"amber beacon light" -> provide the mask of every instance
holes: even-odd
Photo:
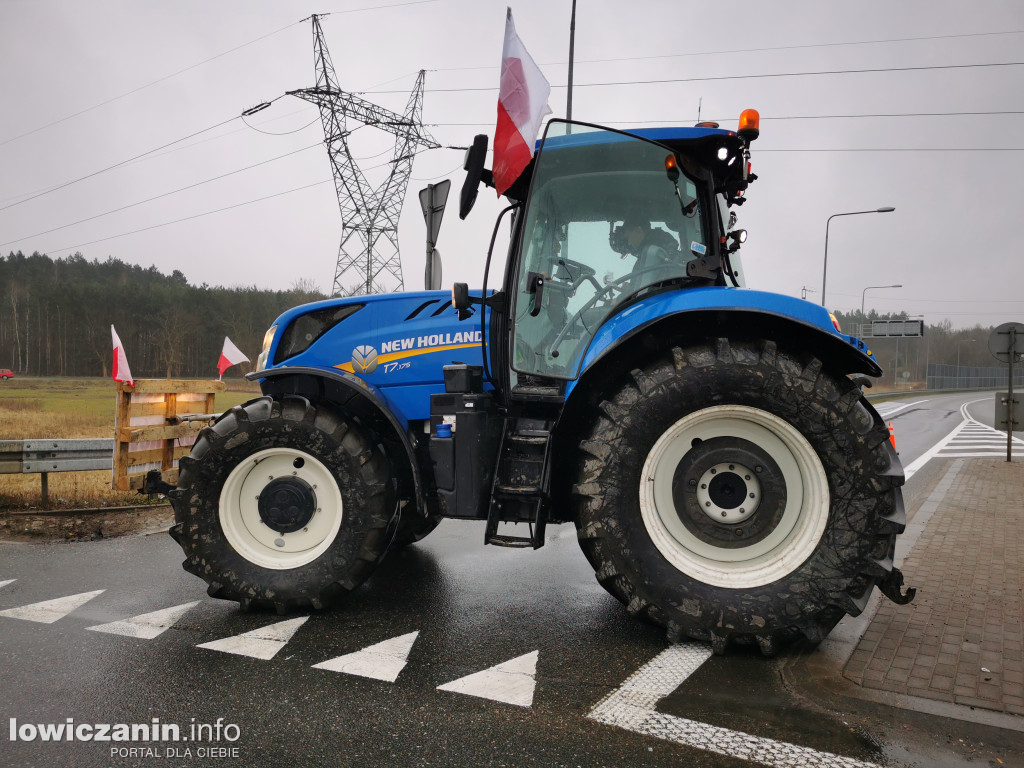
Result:
[[[757,110],[753,109],[746,109],[741,114],[739,120],[738,134],[747,141],[751,141],[755,139],[759,136],[759,114]]]

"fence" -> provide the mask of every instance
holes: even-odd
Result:
[[[929,363],[927,367],[926,382],[926,389],[933,390],[964,389],[992,389],[1009,388],[1008,367],[974,367]],[[1024,370],[1015,365],[1014,382],[1015,387],[1024,385]]]
[[[39,474],[41,478],[41,501],[45,507],[48,503],[48,473],[105,470],[112,471],[111,487],[116,490],[144,490],[148,472],[156,470],[164,482],[174,484],[177,479],[177,464],[180,457],[189,453],[199,431],[218,415],[213,412],[215,395],[225,389],[224,382],[197,380],[140,380],[131,384],[118,382],[114,429],[115,438],[0,440],[0,474]]]
[[[48,475],[52,472],[111,470],[113,462],[114,439],[92,439],[0,440],[0,474],[41,474],[41,494],[43,506],[48,504]]]

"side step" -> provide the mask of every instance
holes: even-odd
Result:
[[[549,499],[547,470],[550,444],[550,423],[545,420],[508,417],[506,421],[499,452],[485,534],[485,543],[505,547],[538,549],[544,544]],[[525,523],[529,526],[529,537],[498,534],[500,522]]]

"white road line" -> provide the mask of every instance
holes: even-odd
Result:
[[[2,588],[11,583],[12,583],[18,579],[8,579],[10,580],[6,580],[0,581],[0,588]]]
[[[200,602],[196,601],[118,621],[87,627],[87,630],[142,639],[152,639],[160,635],[172,626],[190,609]]]
[[[923,400],[905,404],[897,405],[893,408],[884,412],[879,411],[879,415],[884,418],[888,418],[902,411],[923,403],[928,402],[928,398]]]
[[[390,682],[394,682],[407,663],[408,657],[419,632],[419,630],[366,647],[356,652],[341,656],[313,665],[313,669],[321,669]]]
[[[96,590],[6,610],[0,612],[1,616],[48,624],[55,622],[72,612],[106,590]]]
[[[702,723],[655,711],[657,702],[674,691],[705,661],[712,655],[710,649],[695,642],[672,645],[635,673],[591,711],[588,717],[599,722],[682,744],[693,748],[781,768],[879,768],[874,764]]]
[[[439,686],[438,689],[497,701],[524,707],[531,707],[535,689],[535,675],[539,652],[536,650],[484,670]]]
[[[310,616],[305,616],[280,622],[245,633],[198,645],[197,647],[265,660],[270,660],[281,650]]]

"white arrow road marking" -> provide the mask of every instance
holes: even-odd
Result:
[[[1006,448],[1006,433],[972,419],[968,411],[968,406],[980,402],[986,402],[987,398],[967,402],[961,406],[960,410],[963,420],[951,432],[914,461],[904,468],[907,480],[933,458],[964,458],[1005,456]],[[1012,444],[1024,447],[1024,441],[1013,436]]]
[[[390,682],[394,682],[407,663],[408,656],[419,633],[419,630],[386,640],[349,654],[344,655],[313,665],[314,669],[321,669]]]
[[[903,404],[902,405],[896,404],[891,408],[883,412],[880,409],[878,414],[884,418],[888,418],[900,412],[929,401],[925,398],[924,400]]]
[[[10,580],[6,580],[0,581],[0,588],[2,588],[7,585],[17,580],[18,579],[8,579]]]
[[[488,699],[524,707],[532,706],[535,687],[535,675],[539,651],[531,652],[481,671],[439,686],[438,689]]]
[[[8,617],[49,624],[57,621],[75,610],[106,590],[97,590],[6,610],[0,612],[0,616]]]
[[[711,649],[695,642],[672,645],[635,673],[590,712],[588,718],[610,725],[707,751],[781,768],[880,768],[874,764],[702,723],[658,712],[654,709],[658,701],[670,694],[712,655]]]
[[[245,633],[197,645],[198,647],[265,660],[270,660],[281,650],[310,616],[305,616],[280,622]]]
[[[152,639],[160,635],[174,624],[190,609],[200,602],[196,601],[185,604],[133,617],[128,619],[87,627],[88,630],[105,633],[115,634],[142,639]]]

